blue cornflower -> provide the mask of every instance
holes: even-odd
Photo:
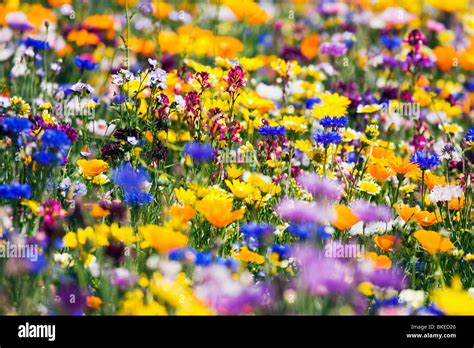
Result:
[[[321,103],[321,99],[316,97],[317,98],[309,98],[305,100],[305,105],[306,109],[312,110],[310,109],[312,109],[314,105],[319,104]]]
[[[149,175],[146,169],[142,167],[133,168],[130,162],[126,162],[122,164],[112,172],[112,178],[115,183],[125,192],[138,192],[143,191],[146,185],[149,178]]]
[[[31,186],[28,184],[11,183],[9,184],[4,184],[0,185],[0,198],[9,199],[13,200],[14,199],[30,198],[32,193],[31,190]]]
[[[51,153],[47,151],[38,151],[33,157],[34,160],[38,163],[45,166],[52,165],[61,165],[65,164],[66,154],[61,151],[59,151],[55,153]]]
[[[311,223],[303,223],[299,224],[292,224],[287,228],[287,232],[291,234],[296,236],[302,240],[305,240],[309,238],[314,231],[315,225]]]
[[[191,141],[186,143],[183,150],[183,154],[189,156],[196,162],[202,162],[211,161],[214,155],[214,150],[212,145],[199,143],[194,141]]]
[[[410,162],[417,164],[421,170],[427,170],[436,167],[440,162],[440,160],[438,156],[434,153],[428,153],[424,150],[420,151],[418,151],[410,158]]]
[[[291,252],[291,247],[286,245],[277,244],[273,244],[271,248],[272,253],[276,253],[281,257],[279,258],[284,259],[288,258]]]
[[[472,126],[467,132],[465,136],[464,137],[467,141],[472,142],[474,142],[474,126]]]
[[[261,223],[261,224],[254,222],[253,222],[246,224],[242,225],[240,229],[246,238],[253,237],[259,239],[266,236],[270,234],[274,231],[274,229],[273,225],[266,223]]]
[[[272,35],[269,33],[263,33],[259,35],[257,39],[257,44],[263,46],[268,49],[268,48],[272,47],[273,43]]]
[[[39,40],[28,37],[28,38],[21,41],[21,43],[28,47],[31,47],[36,50],[46,50],[50,48],[49,43],[46,41]]]
[[[1,126],[5,132],[13,134],[17,134],[28,131],[32,128],[32,124],[28,119],[19,117],[7,117],[2,120]]]
[[[259,134],[263,136],[273,137],[277,136],[281,136],[285,135],[286,131],[286,128],[283,126],[277,126],[273,127],[265,125],[265,126],[260,127],[258,130]]]
[[[330,117],[326,116],[320,120],[320,124],[325,128],[341,128],[347,125],[348,121],[348,117],[347,116],[335,117]]]
[[[65,132],[58,130],[49,129],[44,131],[44,133],[41,138],[42,142],[42,146],[49,149],[54,148],[68,150],[71,144],[70,140]]]
[[[129,192],[124,194],[124,200],[127,204],[132,205],[140,205],[138,206],[145,205],[151,203],[152,199],[153,198],[151,194],[147,192]]]
[[[212,255],[211,251],[201,251],[195,250],[195,260],[194,262],[196,266],[207,266],[211,264],[212,262]]]
[[[433,304],[432,304],[428,306],[423,306],[416,309],[413,314],[416,315],[428,315],[443,316],[446,314],[443,312]]]
[[[74,59],[74,64],[81,70],[96,70],[98,66],[98,64],[86,58],[82,58],[78,56],[77,55]]]
[[[77,197],[78,196],[83,196],[87,194],[87,189],[86,185],[79,181],[76,181],[74,187],[73,198]],[[72,182],[70,178],[64,178],[59,185],[59,191],[65,196],[68,194],[70,189],[72,185]]]
[[[383,35],[385,36],[381,36],[380,41],[384,46],[392,50],[400,48],[402,43],[402,39],[399,37],[391,37],[387,36]]]
[[[401,304],[396,296],[391,298],[385,299],[375,299],[373,306],[377,309],[385,307],[400,306]]]
[[[334,144],[338,144],[342,142],[342,138],[338,132],[324,132],[321,130],[319,130],[313,134],[313,139],[318,143],[325,145]]]
[[[231,269],[236,272],[239,267],[239,262],[234,258],[224,258],[219,256],[215,258],[215,263],[219,265],[222,265]]]

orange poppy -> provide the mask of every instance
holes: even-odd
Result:
[[[443,186],[446,185],[446,181],[445,176],[435,176],[437,175],[431,173],[431,171],[426,171],[424,177],[424,181],[427,186],[430,190],[434,188],[434,186],[439,185]]]
[[[388,256],[384,255],[378,255],[377,253],[373,252],[366,252],[366,257],[372,261],[374,265],[375,269],[379,270],[380,269],[390,269],[392,265],[392,262]]]
[[[170,211],[171,215],[175,218],[179,218],[180,219],[185,223],[191,220],[195,215],[195,211],[191,206],[187,206],[181,207],[177,205],[174,205],[170,207]]]
[[[374,241],[377,246],[383,250],[387,252],[392,251],[395,243],[397,247],[398,246],[402,244],[400,240],[397,236],[393,235],[387,235],[389,234],[385,235],[379,235],[374,237]]]
[[[377,159],[381,159],[386,158],[393,156],[393,151],[390,149],[386,147],[378,146],[374,146],[370,149],[369,147],[366,151],[366,153],[369,153],[370,152],[372,157]]]
[[[83,29],[79,31],[77,30],[73,30],[67,35],[67,39],[68,41],[76,43],[76,45],[81,46],[97,45],[100,41],[100,40],[97,34],[93,33],[90,32],[84,29]]]
[[[319,51],[319,46],[320,40],[318,35],[316,34],[311,34],[313,35],[309,35],[304,38],[301,44],[301,52],[306,58],[310,60],[317,56],[317,55]]]
[[[452,198],[450,202],[449,203],[449,209],[452,210],[459,210],[463,209],[465,202],[465,198],[466,197],[462,196],[458,199],[459,198]]]
[[[381,182],[385,182],[388,178],[394,175],[394,174],[391,168],[386,167],[380,164],[369,164],[367,169],[370,175],[374,178],[381,181]]]
[[[334,208],[336,214],[336,218],[335,219],[332,223],[335,227],[341,230],[346,230],[350,228],[358,222],[361,220],[355,215],[350,207],[343,205],[336,205]]]
[[[237,259],[241,261],[247,262],[251,262],[260,264],[264,263],[265,257],[257,253],[253,252],[248,249],[249,248],[245,246],[243,247],[242,247],[238,253],[234,252],[234,250],[231,251],[232,256]]]
[[[419,211],[419,212],[415,214],[414,219],[417,223],[424,227],[427,227],[433,225],[442,221],[442,219],[440,215],[433,212],[423,211]]]
[[[396,202],[393,206],[397,212],[403,220],[403,221],[407,222],[412,219],[413,219],[415,215],[419,212],[420,212],[420,208],[416,207],[409,207],[409,206],[402,203],[401,204],[397,203]]]
[[[92,207],[91,211],[91,215],[95,218],[101,218],[110,215],[110,211],[101,207],[99,204],[93,204]]]
[[[438,253],[442,253],[446,252],[455,247],[453,243],[447,238],[443,236],[439,233],[434,231],[423,230],[419,230],[414,233],[414,236],[422,246],[428,253],[432,255]]]
[[[139,226],[139,230],[143,237],[144,238],[143,247],[150,246],[154,248],[160,252],[164,254],[169,252],[173,250],[181,248],[187,245],[188,241],[188,237],[180,232],[175,232],[172,230],[165,227],[150,224],[150,225]]]
[[[421,171],[417,165],[409,161],[409,157],[402,158],[393,156],[388,159],[388,163],[392,170],[396,171],[396,174],[403,175],[408,178],[412,178],[421,176]]]
[[[446,72],[452,69],[453,67],[454,58],[458,58],[458,54],[457,52],[454,48],[450,46],[446,47],[439,46],[435,48],[434,47],[433,52],[437,58],[436,62],[439,68],[444,72]]]
[[[40,4],[33,4],[28,10],[27,16],[28,20],[38,28],[39,28],[45,24],[45,22],[51,23],[55,23],[57,20],[55,13],[50,9],[44,7]]]
[[[169,14],[173,9],[171,5],[166,2],[159,0],[155,0],[153,3],[154,7],[153,5],[154,10],[153,14],[161,19],[163,19],[167,18]]]
[[[86,301],[86,306],[89,308],[93,309],[97,309],[101,306],[102,302],[102,301],[99,297],[93,296],[87,296]]]
[[[108,163],[102,160],[94,159],[88,160],[84,159],[80,159],[75,163],[77,163],[80,168],[81,168],[84,175],[84,176],[92,178],[105,172],[108,171],[109,167]]]
[[[245,209],[239,209],[235,211],[232,211],[232,201],[223,201],[217,200],[212,202],[212,204],[203,200],[195,202],[195,206],[197,211],[204,215],[207,220],[217,228],[222,228],[235,221],[242,219],[245,211]]]

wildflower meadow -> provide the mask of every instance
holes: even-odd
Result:
[[[0,11],[0,315],[474,315],[473,161],[474,155],[474,3],[469,0],[258,0],[113,0],[3,0]]]

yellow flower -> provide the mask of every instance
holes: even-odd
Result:
[[[257,57],[250,58],[244,57],[240,58],[239,61],[240,65],[244,68],[245,71],[247,71],[251,72],[257,70],[265,65],[265,61],[262,58],[257,56]]]
[[[441,311],[448,315],[474,315],[474,297],[462,288],[462,284],[459,277],[455,276],[452,281],[451,288],[439,288],[434,290],[431,295],[431,299]]]
[[[323,93],[317,93],[317,97],[322,101],[318,104],[314,105],[312,112],[312,115],[318,119],[321,119],[326,116],[333,117],[338,117],[343,116],[347,114],[347,109],[350,104],[350,100],[345,96],[341,96],[336,93],[332,94],[328,92]]]
[[[250,262],[254,263],[263,264],[265,260],[264,256],[261,255],[257,253],[250,251],[246,246],[242,247],[238,253],[236,253],[233,249],[231,253],[233,257],[241,261],[246,262]]]
[[[357,108],[357,113],[373,113],[378,111],[382,109],[383,106],[379,104],[371,104],[369,105],[359,105]]]
[[[148,299],[145,303],[145,297],[144,292],[140,289],[134,289],[134,290],[127,292],[124,299],[121,303],[120,308],[118,312],[119,315],[166,315],[167,311],[165,307],[152,299]]]
[[[42,114],[42,118],[45,123],[48,124],[54,124],[56,120],[48,111],[49,110],[43,110]]]
[[[164,277],[160,273],[155,273],[150,283],[150,291],[158,298],[166,302],[176,308],[176,315],[211,315],[215,314],[212,310],[204,305],[193,293],[186,283],[178,279],[174,281]]]
[[[358,287],[359,292],[366,296],[371,296],[374,294],[373,285],[373,284],[367,281],[363,281],[365,282],[360,283]]]
[[[233,179],[232,182],[230,180],[226,180],[225,182],[227,186],[231,191],[234,195],[236,197],[240,199],[243,199],[248,197],[254,193],[255,189],[251,184],[250,184]]]
[[[301,117],[295,116],[284,116],[282,122],[281,120],[280,125],[285,126],[286,129],[290,131],[299,132],[305,132],[308,128],[306,122],[306,118],[302,116]]]
[[[456,134],[464,130],[463,129],[463,128],[457,124],[442,124],[441,126],[440,124],[440,129],[450,134]]]
[[[240,168],[238,168],[235,164],[231,164],[231,165],[227,167],[227,171],[228,177],[232,178],[230,179],[235,179],[239,177],[243,174],[244,170]]]
[[[82,159],[81,159],[76,162],[79,166],[81,169],[84,176],[90,179],[94,178],[94,177],[107,171],[108,171],[109,167],[108,163],[102,160],[94,159],[90,160]]]
[[[63,238],[64,244],[66,247],[74,249],[75,247],[76,249],[78,245],[78,241],[76,233],[72,232],[68,232]]]
[[[176,197],[179,203],[183,204],[184,205],[190,205],[194,204],[196,200],[196,196],[195,192],[191,189],[187,190],[182,187],[178,188],[180,189],[175,188],[174,191]]]
[[[109,182],[109,178],[104,174],[99,174],[92,179],[92,183],[95,184],[99,185],[103,185]]]
[[[372,195],[378,194],[380,191],[380,186],[374,182],[367,180],[362,180],[358,185],[358,189],[361,191],[369,194]]]
[[[443,112],[450,118],[457,117],[461,115],[462,113],[462,109],[460,105],[452,105],[448,102],[445,100],[437,100],[432,103],[430,107],[431,111],[436,112]]]
[[[461,12],[467,9],[467,5],[470,2],[463,0],[453,0],[449,1],[437,0],[428,0],[428,3],[434,7],[439,9],[440,10],[448,12]]]
[[[271,68],[279,75],[283,77],[287,77],[292,76],[299,74],[302,70],[297,61],[288,61],[288,62],[280,58],[277,58],[270,63]]]
[[[187,245],[188,241],[188,237],[181,233],[172,231],[172,230],[159,226],[150,224],[148,225],[140,226],[139,231],[142,235],[144,239],[141,245],[143,247],[147,247],[151,246],[157,250],[161,253],[165,254],[173,250],[181,248]]]
[[[133,228],[129,227],[120,227],[115,223],[110,226],[110,233],[112,237],[116,240],[120,241],[127,245],[130,245],[135,242],[137,238],[136,237]]]
[[[21,201],[21,205],[26,206],[29,208],[34,215],[38,215],[40,205],[38,202],[31,200],[27,200],[25,199]]]
[[[277,184],[273,182],[271,178],[262,174],[257,173],[253,173],[247,177],[245,181],[257,188],[263,193],[267,194],[274,195],[281,192],[281,187]]]
[[[14,96],[10,98],[11,107],[16,113],[19,117],[28,117],[30,114],[31,110],[30,106],[25,100],[20,97],[19,97]]]

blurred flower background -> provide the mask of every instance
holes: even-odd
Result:
[[[89,1],[83,0],[3,1],[0,7],[0,315],[300,315],[474,315],[473,249],[474,72],[474,4],[468,0],[437,1],[349,0],[204,0],[200,1],[140,0]]]

